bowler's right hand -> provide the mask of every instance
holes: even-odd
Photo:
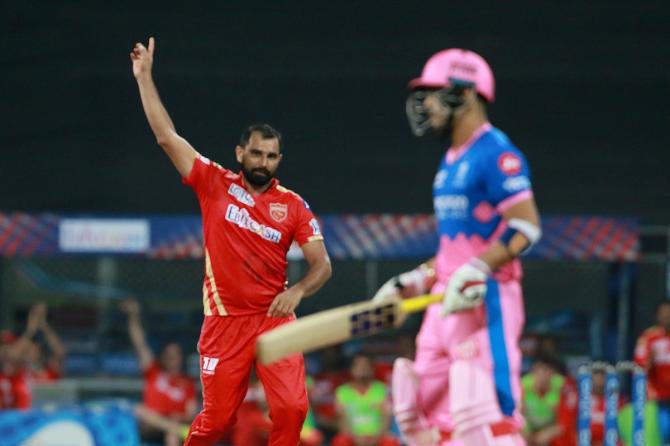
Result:
[[[130,57],[132,61],[132,67],[135,78],[138,78],[142,76],[151,74],[155,44],[155,39],[152,37],[149,38],[148,48],[141,43],[137,42],[130,54]]]

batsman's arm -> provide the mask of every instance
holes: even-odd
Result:
[[[435,283],[435,257],[432,257],[412,270],[400,274],[388,279],[376,293],[373,298],[373,301],[385,301],[396,297],[407,298],[427,293]]]
[[[487,264],[491,270],[495,270],[512,260],[523,252],[534,241],[528,239],[524,233],[520,231],[514,234],[506,244],[499,240],[491,245],[491,247],[478,257]],[[540,217],[533,197],[518,203],[508,209],[503,213],[503,217],[508,223],[512,220],[527,222],[537,228],[540,228]]]
[[[188,177],[198,153],[191,144],[177,133],[174,125],[167,111],[163,105],[152,77],[152,67],[155,44],[155,39],[151,37],[147,48],[141,43],[137,43],[130,54],[133,65],[133,73],[137,82],[144,111],[150,126],[156,138],[157,142],[164,150],[183,178]]]

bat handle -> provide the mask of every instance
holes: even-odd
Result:
[[[443,298],[442,293],[437,295],[424,295],[411,298],[403,300],[400,304],[403,312],[408,313],[413,313],[417,312],[422,311],[427,308],[431,304],[440,302]]]

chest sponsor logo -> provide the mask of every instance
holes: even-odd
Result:
[[[522,166],[521,159],[515,154],[511,152],[505,152],[499,156],[498,161],[498,166],[501,171],[506,175],[510,176],[520,174]]]
[[[219,358],[203,357],[202,360],[202,373],[205,374],[210,375],[214,375],[215,373],[216,367],[219,361]]]
[[[185,399],[186,395],[184,390],[178,387],[171,385],[167,376],[161,374],[157,379],[155,384],[155,388],[161,393],[165,395],[170,399],[174,401],[182,401]]]
[[[277,222],[283,222],[287,218],[288,212],[288,207],[286,204],[276,203],[271,203],[269,206],[269,211],[271,218]]]
[[[525,176],[518,176],[516,177],[511,177],[506,179],[503,183],[503,187],[506,191],[511,192],[515,192],[530,188],[530,183],[529,179]]]
[[[467,217],[467,212],[469,204],[469,200],[467,196],[463,195],[442,195],[434,198],[434,208],[438,219],[462,219]]]
[[[670,341],[666,338],[662,338],[653,342],[651,346],[653,361],[656,364],[670,364]]]
[[[242,203],[251,207],[255,207],[255,201],[247,191],[239,185],[232,183],[229,188],[228,193],[241,203]]]
[[[233,204],[229,204],[225,215],[226,220],[236,225],[241,228],[251,231],[264,239],[278,244],[281,240],[282,235],[280,231],[265,225],[259,223],[251,218],[247,209],[243,208],[240,208]]]

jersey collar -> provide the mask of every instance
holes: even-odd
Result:
[[[460,146],[456,147],[453,146],[449,148],[446,154],[446,160],[448,164],[452,164],[460,158],[483,134],[489,131],[493,126],[487,121],[477,128],[466,142]]]

